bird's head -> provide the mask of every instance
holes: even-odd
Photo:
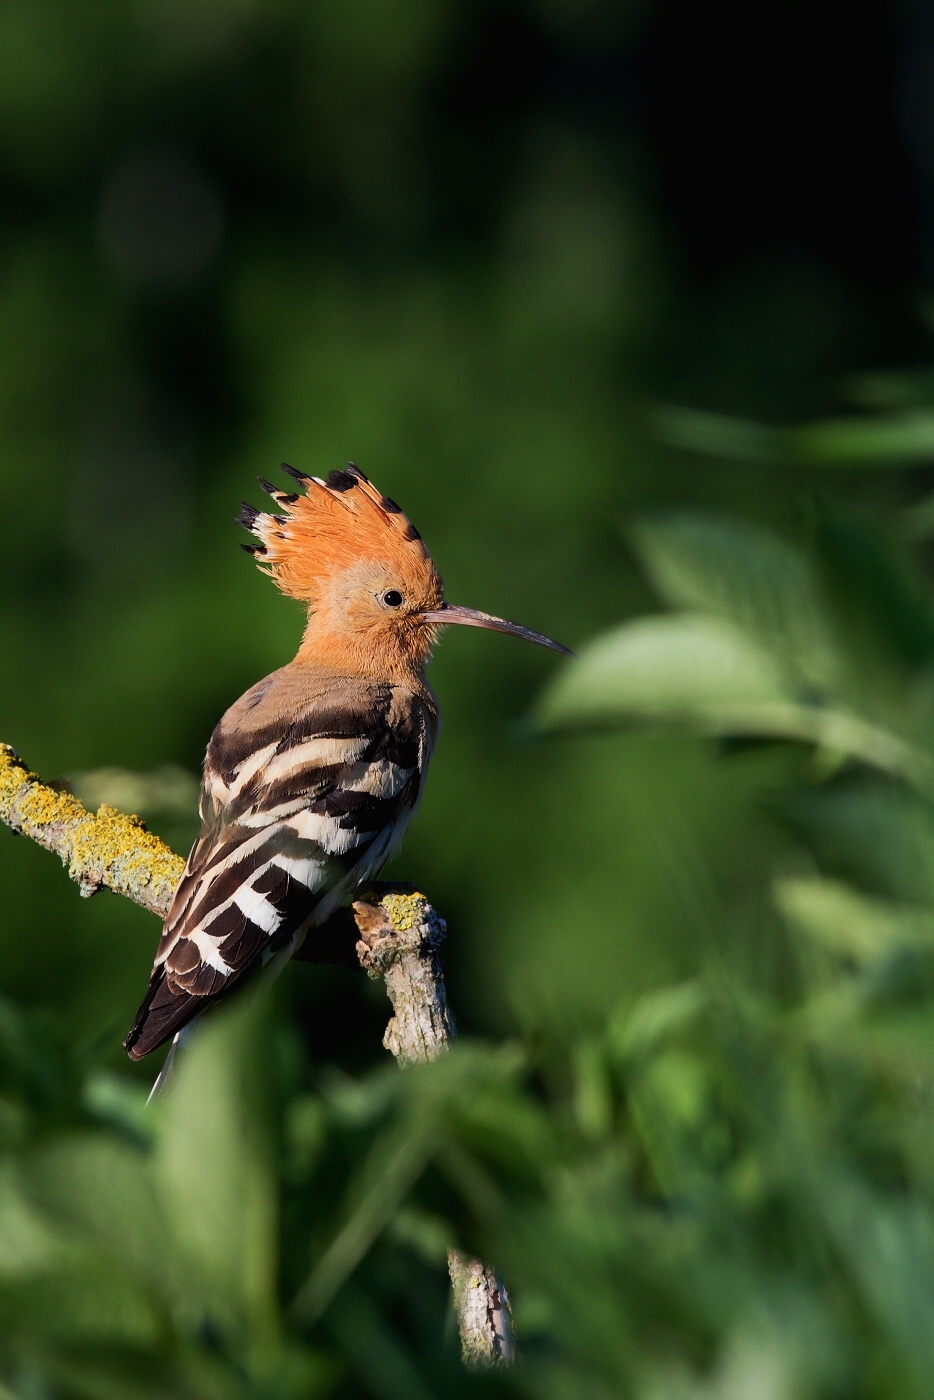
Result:
[[[444,602],[443,581],[418,533],[392,499],[382,495],[353,464],[322,479],[307,476],[284,464],[283,468],[304,490],[283,492],[260,477],[260,484],[280,508],[276,514],[261,513],[244,503],[238,521],[259,538],[260,544],[248,546],[284,593],[301,600],[309,609],[308,624],[299,654],[347,667],[364,674],[391,675],[421,673],[441,627],[458,623],[505,632],[565,653],[567,649],[548,638],[506,620]]]

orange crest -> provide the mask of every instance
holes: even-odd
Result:
[[[308,476],[283,463],[282,468],[305,488],[305,494],[282,492],[261,477],[259,484],[284,511],[267,515],[244,503],[237,521],[261,540],[261,544],[242,547],[259,557],[259,561],[284,593],[314,606],[323,581],[364,558],[394,564],[405,576],[434,574],[434,567],[419,533],[392,499],[382,495],[352,462],[344,471],[332,471],[326,480]]]

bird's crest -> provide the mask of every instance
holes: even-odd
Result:
[[[245,545],[285,594],[313,604],[323,581],[361,559],[370,558],[395,563],[404,573],[431,567],[429,554],[419,534],[396,503],[380,493],[352,462],[345,470],[332,471],[325,480],[309,476],[283,463],[282,467],[305,491],[283,492],[261,477],[258,482],[280,508],[280,513],[263,513],[244,502],[237,521],[260,539],[259,545]]]

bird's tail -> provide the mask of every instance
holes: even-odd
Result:
[[[147,1103],[161,1096],[171,1084],[174,1077],[178,1052],[189,1047],[198,1031],[204,1012],[200,1012],[183,1026],[173,1037],[167,1056],[150,1092]],[[264,985],[268,985],[278,976],[285,964],[300,945],[305,935],[306,929],[304,924],[286,946],[275,953],[264,958],[261,980]]]
[[[179,1050],[189,1046],[197,1033],[202,1016],[199,1014],[179,1031],[174,1036],[165,1060],[148,1096],[147,1102],[151,1102],[162,1095],[173,1081],[176,1068],[176,1061]]]

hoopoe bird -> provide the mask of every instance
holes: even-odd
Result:
[[[442,580],[418,532],[391,498],[382,495],[353,463],[322,480],[282,465],[303,490],[284,492],[259,478],[281,512],[267,515],[244,503],[238,519],[260,542],[246,546],[284,593],[308,605],[308,622],[295,659],[253,686],[224,714],[207,747],[200,801],[201,826],[165,922],[148,988],[124,1047],[137,1060],[182,1032],[199,1014],[274,959],[281,966],[329,916],[375,878],[400,842],[416,809],[439,727],[439,705],[425,678],[425,667],[442,627],[460,624],[500,631],[567,653],[561,644],[517,624],[444,601]]]

